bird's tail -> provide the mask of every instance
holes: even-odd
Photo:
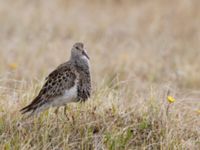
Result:
[[[24,114],[26,113],[35,111],[34,107],[30,104],[20,110],[21,113]]]
[[[32,102],[33,103],[31,103],[20,110],[21,113],[24,114],[29,114],[31,116],[35,114],[37,114],[43,110],[45,105],[45,100],[44,102],[41,98],[40,100],[40,97],[36,97]]]

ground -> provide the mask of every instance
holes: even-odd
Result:
[[[90,0],[76,1],[68,0],[50,0],[46,1],[38,0],[33,1],[25,0],[0,0],[0,90],[0,149],[31,149],[35,150],[42,149],[108,149],[112,150],[131,149],[198,149],[200,145],[200,31],[200,0],[176,0],[172,1],[162,0],[98,0],[94,1]],[[91,65],[93,92],[88,102],[68,105],[67,113],[69,121],[63,113],[62,107],[56,116],[54,107],[37,117],[25,119],[18,111],[30,102],[37,94],[43,83],[46,76],[57,66],[69,59],[71,46],[78,41],[83,41],[91,59]]]

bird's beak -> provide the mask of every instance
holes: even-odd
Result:
[[[85,50],[83,51],[83,55],[87,57],[89,59],[90,59]]]

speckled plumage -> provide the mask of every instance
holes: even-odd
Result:
[[[57,67],[54,71],[50,73],[46,79],[46,81],[39,93],[31,103],[27,106],[22,109],[21,110],[22,114],[29,112],[32,114],[36,114],[42,111],[47,109],[52,106],[58,107],[61,106],[65,106],[67,103],[72,102],[85,101],[90,97],[91,91],[91,80],[90,73],[89,58],[86,52],[82,43],[75,43],[72,48],[71,52],[71,56],[70,60],[64,63]]]

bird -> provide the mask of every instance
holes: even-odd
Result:
[[[28,112],[29,116],[30,116],[41,113],[41,112],[46,110],[50,108],[51,107],[55,107],[60,108],[58,107],[65,106],[65,110],[66,112],[66,107],[68,103],[75,102],[84,102],[90,98],[91,94],[91,82],[90,63],[90,59],[86,51],[82,42],[77,42],[72,46],[71,51],[71,55],[69,60],[61,64],[46,77],[45,82],[38,94],[32,101],[30,104],[20,110],[21,114],[27,114]]]

